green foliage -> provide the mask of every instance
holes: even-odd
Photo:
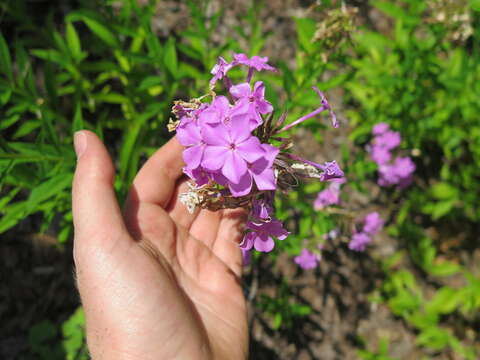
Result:
[[[359,106],[350,116],[356,129],[352,135],[352,140],[362,144],[374,123],[386,122],[402,133],[405,149],[416,149],[417,174],[425,180],[419,186],[422,190],[411,194],[416,210],[428,215],[434,220],[446,217],[452,219],[480,220],[480,211],[478,205],[479,190],[478,183],[480,164],[480,130],[478,97],[480,93],[477,85],[480,72],[478,50],[465,47],[455,47],[446,39],[447,27],[440,23],[431,25],[422,20],[426,6],[424,2],[400,1],[375,1],[374,6],[394,20],[394,33],[390,36],[366,30],[355,37],[359,53],[349,61],[354,71],[352,80],[345,84],[352,103]]]
[[[439,286],[432,296],[426,296],[419,286],[412,272],[404,269],[395,270],[397,261],[386,261],[387,276],[381,290],[383,295],[375,301],[385,301],[393,313],[402,318],[409,324],[419,331],[416,341],[418,345],[434,350],[439,350],[450,348],[465,359],[475,359],[478,354],[474,348],[462,344],[461,340],[455,335],[452,327],[447,326],[449,319],[457,319],[461,315],[468,320],[478,309],[480,296],[479,279],[474,278],[470,273],[464,272],[468,285],[458,288],[454,288],[447,286]]]
[[[294,301],[287,282],[283,281],[276,291],[276,295],[273,297],[263,294],[260,296],[258,307],[272,318],[272,325],[274,329],[278,329],[282,327],[288,328],[292,327],[295,320],[310,314],[312,310],[309,305],[297,303]]]
[[[363,360],[396,360],[396,359],[389,356],[389,342],[388,338],[382,338],[379,342],[377,349],[377,350],[373,351],[365,350],[359,350],[358,353],[359,357]]]
[[[86,340],[84,334],[84,316],[82,308],[78,308],[63,324],[60,330],[54,324],[49,321],[43,321],[34,325],[30,329],[28,338],[32,354],[41,360],[86,360],[89,358],[86,346]]]
[[[0,233],[12,228],[23,219],[33,214],[42,214],[40,231],[46,231],[55,219],[60,218],[60,241],[67,241],[71,232],[70,187],[75,161],[72,145],[72,133],[80,129],[89,129],[108,139],[115,139],[111,150],[117,161],[119,177],[116,185],[120,198],[124,197],[141,161],[168,138],[165,125],[170,115],[170,108],[175,97],[198,96],[198,87],[206,88],[208,72],[222,49],[208,49],[209,38],[218,23],[219,12],[210,19],[191,2],[193,25],[185,33],[181,45],[172,35],[166,39],[159,38],[152,27],[155,2],[140,6],[136,2],[125,0],[118,14],[110,3],[103,5],[100,11],[86,5],[65,15],[63,21],[57,26],[46,17],[46,30],[39,32],[35,29],[12,22],[14,41],[9,45],[1,33],[0,38],[0,175],[1,206]],[[193,55],[202,50],[200,67],[194,67],[190,58],[178,54]],[[12,19],[28,18],[29,14],[15,13]],[[21,6],[10,11],[28,11]]]

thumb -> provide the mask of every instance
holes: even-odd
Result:
[[[113,187],[115,170],[109,155],[105,147],[98,137],[90,131],[82,130],[74,134],[74,145],[77,156],[77,164],[72,187],[72,203],[73,219],[75,231],[74,253],[85,252],[89,253],[95,249],[114,246],[111,242],[126,238],[127,233]]]

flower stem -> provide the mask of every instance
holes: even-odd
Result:
[[[288,130],[294,126],[302,122],[315,116],[328,109],[324,104],[323,106],[312,112],[304,116],[285,126],[279,130],[274,133],[276,134]]]
[[[250,83],[253,76],[254,69],[251,67],[250,66],[248,73],[246,81],[248,83]]]

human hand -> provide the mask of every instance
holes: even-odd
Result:
[[[182,146],[173,138],[149,159],[136,176],[122,214],[113,190],[114,168],[107,151],[96,135],[88,131],[81,131],[75,135],[75,144],[78,160],[73,185],[73,211],[75,231],[74,254],[78,286],[86,318],[86,331],[88,346],[93,359],[243,359],[247,358],[248,340],[246,305],[240,284],[241,266],[241,252],[238,246],[241,236],[244,213],[241,209],[215,212],[202,210],[190,215],[178,200],[178,194],[185,186],[185,181],[181,181],[183,162],[181,156]]]

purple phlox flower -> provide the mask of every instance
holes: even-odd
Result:
[[[262,81],[257,81],[254,86],[254,90],[252,92],[250,83],[243,83],[236,85],[232,86],[229,91],[235,100],[248,104],[249,108],[252,118],[251,130],[256,128],[263,123],[262,118],[260,114],[267,114],[273,112],[273,106],[269,102],[265,100],[264,96],[265,92],[265,87]]]
[[[360,252],[364,251],[366,247],[371,241],[371,236],[363,232],[359,232],[361,233],[357,233],[353,234],[352,238],[348,245],[349,249]]]
[[[339,204],[340,200],[340,190],[339,186],[330,186],[320,192],[319,193],[314,203],[314,207],[316,210],[320,210],[328,206],[336,204]]]
[[[247,81],[249,84],[252,78],[254,69],[258,71],[266,70],[271,71],[276,71],[276,69],[268,64],[268,57],[264,57],[254,56],[252,58],[248,58],[246,54],[241,53],[239,54],[234,54],[234,59],[232,63],[233,67],[240,64],[249,67],[247,78],[246,82]]]
[[[339,125],[335,114],[332,110],[326,99],[324,95],[318,88],[314,86],[313,88],[321,98],[322,106],[310,113],[298,119],[278,130],[276,133],[280,133],[289,129],[308,119],[309,119],[321,113],[326,110],[328,110],[330,115],[332,119],[332,123],[333,127],[338,128]]]
[[[205,148],[205,144],[202,138],[201,132],[199,126],[193,122],[183,122],[177,127],[176,132],[176,136],[179,141],[182,145],[186,147],[183,152],[182,155],[187,168],[192,169],[198,168],[202,160]]]
[[[263,199],[254,199],[252,203],[252,205],[251,216],[255,219],[262,221],[267,222],[272,220],[273,208],[272,204],[269,202]]]
[[[415,164],[411,159],[410,157],[397,157],[395,160],[393,165],[395,169],[396,174],[401,178],[406,178],[413,174],[416,168]]]
[[[388,163],[391,159],[391,154],[390,150],[384,147],[375,145],[371,147],[370,152],[371,157],[373,161],[380,165]]]
[[[380,135],[386,132],[389,128],[389,124],[381,122],[379,123],[378,123],[373,127],[372,132],[373,135]]]
[[[226,77],[227,72],[233,67],[233,64],[228,63],[223,57],[219,57],[217,62],[214,66],[211,71],[211,74],[214,75],[210,81],[210,87],[213,88],[218,80],[222,79],[222,78]]]
[[[325,163],[322,167],[323,172],[322,173],[320,179],[321,181],[325,181],[342,178],[344,177],[344,173],[340,168],[334,159],[333,161],[329,162],[325,162]]]
[[[236,119],[232,119],[228,126],[223,123],[219,123],[214,125],[205,125],[202,132],[202,137],[206,144],[201,165],[209,171],[215,172],[219,170],[232,184],[238,184],[242,178],[248,171],[248,163],[253,163],[261,158],[265,156],[265,151],[257,137],[251,135],[248,125],[248,118],[242,117]]]
[[[397,175],[394,166],[391,164],[383,164],[381,165],[380,165],[378,170],[379,174],[378,184],[381,186],[388,186],[398,184],[399,180],[400,180]]]
[[[255,223],[251,221],[247,221],[247,229],[251,230],[245,235],[241,244],[240,245],[243,249],[250,250],[252,247],[261,252],[270,252],[274,247],[274,242],[273,237],[275,237],[279,240],[284,240],[288,236],[289,232],[283,228],[283,223],[276,219],[272,219],[271,221],[267,222]]]
[[[399,132],[389,130],[377,136],[373,139],[373,142],[374,146],[382,147],[389,150],[393,149],[399,146],[401,142],[401,137]]]
[[[292,165],[292,168],[306,171],[308,177],[318,178],[322,181],[334,180],[335,182],[342,181],[341,183],[345,182],[344,176],[344,172],[339,167],[335,160],[330,162],[325,162],[323,165],[303,158],[293,154],[284,152],[286,153],[282,153],[289,158],[300,162]]]
[[[339,127],[339,123],[336,116],[335,112],[331,109],[331,107],[328,102],[323,92],[319,90],[316,86],[313,86],[314,91],[320,96],[323,107],[328,110],[332,121],[332,125],[334,128],[338,128]]]
[[[234,196],[243,196],[250,193],[254,180],[256,185],[259,190],[276,190],[276,182],[273,168],[272,166],[275,159],[279,152],[279,149],[268,144],[262,144],[262,148],[264,149],[264,156],[253,162],[247,164],[247,171],[241,178],[238,183],[229,182],[229,189]]]
[[[363,227],[363,232],[372,235],[376,234],[379,230],[381,230],[384,224],[384,222],[380,216],[381,215],[377,212],[372,212],[368,214],[364,218],[363,222],[364,226]]]
[[[384,164],[379,167],[379,174],[380,176],[378,181],[379,185],[384,186],[388,186],[397,184],[403,187],[407,186],[411,183],[412,179],[412,175],[416,167],[410,157],[399,157],[391,164]]]
[[[200,166],[196,168],[190,170],[187,166],[183,168],[183,172],[194,181],[197,186],[201,186],[207,184],[210,180],[211,174],[207,172]]]
[[[211,125],[215,125],[221,123],[228,124],[233,121],[236,121],[240,118],[244,118],[250,121],[251,115],[249,112],[249,108],[248,104],[240,103],[236,103],[235,105],[231,106],[228,99],[224,96],[217,96],[212,102],[210,106],[202,111],[198,117],[199,123],[203,128],[207,124]]]
[[[294,262],[298,265],[303,269],[306,270],[311,269],[317,267],[318,264],[321,259],[321,255],[315,254],[304,248],[299,255],[294,258]]]
[[[235,65],[239,64],[247,66],[251,68],[253,68],[258,71],[266,70],[269,71],[276,71],[276,68],[266,63],[268,62],[268,57],[253,56],[252,58],[247,58],[249,57],[245,54],[241,53],[237,54],[234,54],[233,58],[234,58],[232,64]]]

